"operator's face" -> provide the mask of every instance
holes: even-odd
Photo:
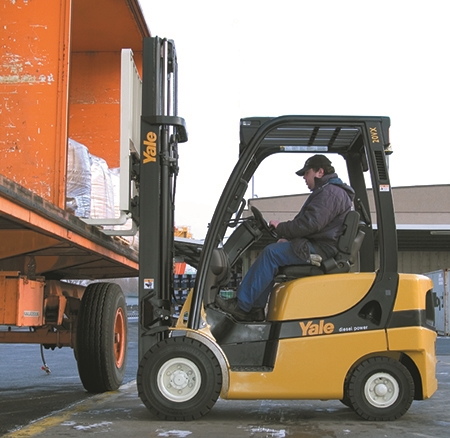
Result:
[[[314,169],[308,169],[305,173],[303,177],[308,187],[311,191],[314,189],[315,185],[315,178],[320,178],[323,176],[324,172],[322,168],[321,167],[318,171],[314,171]]]

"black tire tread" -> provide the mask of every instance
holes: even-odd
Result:
[[[163,340],[153,346],[144,356],[139,364],[137,376],[137,383],[138,393],[141,399],[150,412],[154,414],[159,418],[166,421],[190,421],[198,419],[207,414],[215,404],[220,394],[222,385],[222,374],[220,365],[217,359],[211,350],[205,345],[195,339],[184,337],[171,337]],[[173,353],[178,349],[182,350],[184,346],[191,350],[187,355],[192,360],[205,372],[209,372],[210,376],[213,380],[203,381],[207,391],[206,397],[199,396],[200,400],[190,401],[177,404],[166,400],[162,400],[163,396],[160,394],[151,393],[148,386],[148,381],[152,373],[151,369],[158,361],[158,356],[163,357],[167,360],[178,355]],[[209,367],[209,371],[205,369]]]
[[[86,288],[81,301],[77,326],[76,355],[79,375],[84,387],[88,392],[99,393],[118,389],[123,380],[126,359],[120,369],[116,368],[111,341],[113,334],[114,319],[118,306],[124,306],[125,323],[126,321],[126,306],[122,291],[118,285],[113,283],[92,283]]]
[[[374,421],[392,421],[398,419],[406,413],[411,405],[414,398],[414,382],[407,368],[399,362],[391,358],[382,356],[378,356],[367,359],[357,366],[350,377],[348,384],[348,392],[346,398],[350,403],[355,413],[365,420]],[[367,373],[367,378],[375,372],[386,372],[394,375],[397,373],[400,379],[404,379],[405,384],[401,386],[400,390],[401,394],[397,402],[392,406],[382,409],[369,406],[365,403],[359,400],[359,381]]]

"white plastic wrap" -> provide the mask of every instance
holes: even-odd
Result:
[[[69,138],[68,147],[68,159],[66,209],[78,217],[90,219],[114,219],[120,217],[120,168],[110,169],[105,160],[89,153],[87,147]],[[103,229],[126,230],[132,229],[132,220],[128,219],[124,225],[103,225]],[[133,236],[122,236],[123,242],[138,250],[139,241],[138,235]]]
[[[94,219],[101,218],[115,218],[114,203],[114,189],[109,168],[105,160],[96,156],[90,155],[91,161],[91,211],[90,217]]]
[[[89,153],[86,147],[72,139],[68,139],[68,146],[67,180],[66,185],[66,210],[81,218],[89,218],[91,209],[91,169]]]

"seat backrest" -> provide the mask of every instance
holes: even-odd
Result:
[[[307,265],[301,265],[280,267],[278,276],[276,280],[280,281],[284,281],[297,278],[315,275],[334,273],[342,273],[349,272],[351,268],[357,260],[358,253],[361,247],[365,234],[361,227],[363,225],[360,220],[360,216],[357,211],[353,210],[346,215],[344,222],[344,229],[343,234],[339,237],[337,245],[338,252],[334,257],[323,260],[320,268],[315,266]]]
[[[338,252],[333,258],[323,261],[322,265],[326,273],[330,273],[349,272],[351,268],[357,260],[358,253],[361,247],[365,234],[361,227],[363,225],[360,220],[360,216],[358,212],[352,209],[347,215],[344,221],[344,229],[343,233],[339,238],[337,246]]]
[[[341,236],[339,237],[337,247],[338,251],[346,254],[350,254],[359,228],[360,216],[358,212],[352,209],[346,216],[343,224],[344,226],[344,230]]]

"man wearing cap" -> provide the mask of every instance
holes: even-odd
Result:
[[[335,255],[338,238],[342,234],[344,220],[347,214],[351,209],[355,193],[353,189],[342,181],[335,172],[334,168],[327,157],[321,154],[310,157],[296,174],[303,177],[308,187],[312,192],[305,202],[300,211],[292,220],[284,222],[270,221],[269,224],[275,228],[280,239],[275,243],[269,245],[262,251],[248,271],[238,289],[236,297],[228,300],[222,298],[218,295],[215,302],[218,307],[239,321],[261,321],[265,319],[264,309],[273,287],[275,277],[280,266],[308,264],[320,266],[321,260]]]

